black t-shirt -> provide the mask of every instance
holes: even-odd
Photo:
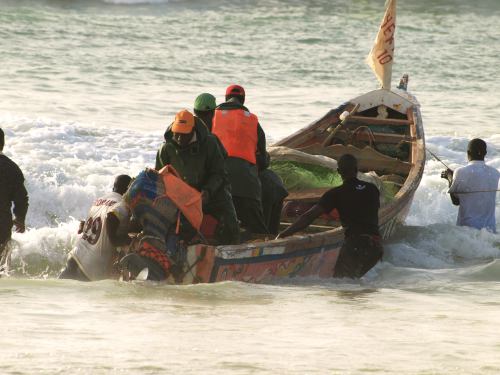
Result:
[[[327,212],[329,212],[334,209],[338,210],[342,225],[345,229],[345,233],[346,237],[362,234],[378,235],[378,210],[380,206],[379,197],[379,190],[372,184],[354,178],[344,182],[341,186],[334,188],[326,192],[321,198],[318,204]]]

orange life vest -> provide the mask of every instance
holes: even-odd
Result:
[[[237,157],[246,160],[255,165],[256,163],[256,154],[258,138],[257,132],[258,120],[257,116],[249,112],[242,109],[223,110],[219,109],[215,111],[212,128],[212,133],[216,135],[222,143],[230,157]]]
[[[203,218],[201,193],[182,180],[176,170],[170,165],[165,165],[159,172],[163,179],[165,187],[165,194],[178,208],[195,229],[199,231]]]

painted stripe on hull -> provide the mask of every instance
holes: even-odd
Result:
[[[300,270],[304,270],[304,265],[318,259],[314,258],[323,258],[321,262],[315,267],[311,267],[316,269],[309,269],[307,274],[301,276],[313,276],[317,275],[321,277],[321,269],[329,266],[328,262],[324,262],[326,257],[332,261],[331,270],[332,272],[343,240],[335,243],[324,246],[312,248],[286,253],[235,259],[231,259],[215,258],[214,265],[210,277],[210,282],[229,280],[236,280],[258,282],[264,281],[262,275],[258,275],[260,271],[269,270],[266,276],[286,276],[290,277],[297,276]],[[286,268],[283,264],[294,264],[303,268],[293,270],[289,269],[287,274]],[[226,271],[225,277],[220,276],[228,269],[241,270],[230,274],[239,276],[230,278]],[[281,271],[278,275],[272,270]],[[253,273],[252,269],[257,272]],[[316,255],[324,255],[319,257]]]

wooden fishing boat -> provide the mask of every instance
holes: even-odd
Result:
[[[407,75],[400,83],[401,89],[390,90],[390,78],[392,71],[392,54],[394,50],[395,0],[388,0],[386,11],[370,57],[372,67],[383,87],[359,96],[330,111],[317,121],[280,141],[276,145],[314,155],[321,155],[336,159],[347,152],[358,159],[359,169],[364,172],[375,171],[382,181],[388,181],[397,186],[397,192],[393,198],[382,205],[379,211],[380,233],[384,239],[389,238],[405,220],[411,205],[413,197],[422,177],[425,163],[425,149],[424,134],[419,104],[415,98],[406,91]],[[317,221],[304,232],[284,239],[259,239],[239,245],[224,246],[194,245],[187,248],[183,275],[177,282],[183,283],[216,282],[230,280],[258,283],[267,282],[280,278],[312,276],[324,278],[331,277],[344,239],[344,231],[338,221],[323,218]],[[328,188],[290,192],[286,207],[301,207],[304,203],[314,204]],[[282,214],[282,226],[290,225],[296,217],[285,208]]]
[[[361,171],[375,171],[382,179],[400,186],[395,198],[381,207],[379,213],[380,233],[384,239],[388,239],[405,219],[410,208],[414,194],[422,178],[425,161],[425,145],[423,128],[419,105],[415,98],[403,90],[392,91],[381,89],[357,97],[329,112],[319,120],[278,142],[277,146],[284,146],[312,154],[323,155],[336,159],[347,152],[357,157]],[[230,280],[259,283],[272,281],[273,279],[303,276],[331,277],[344,237],[344,232],[339,222],[322,220],[319,225],[313,225],[308,231],[288,238],[275,240],[260,240],[239,245],[221,246],[195,245],[188,248],[184,277],[182,283],[215,282]],[[293,192],[287,198],[287,202],[316,202],[327,189],[315,189],[307,191]],[[340,116],[345,111],[352,112],[347,120],[341,123]]]

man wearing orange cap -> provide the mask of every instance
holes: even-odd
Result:
[[[226,244],[234,244],[239,243],[239,227],[234,206],[231,198],[230,187],[222,153],[218,144],[218,140],[210,133],[204,123],[187,110],[178,112],[173,122],[164,135],[165,141],[157,153],[155,168],[158,170],[168,164],[172,165],[187,183],[202,193],[203,203],[203,212],[212,216],[219,221],[216,236],[219,243]]]
[[[269,232],[264,219],[261,198],[261,183],[259,179],[259,169],[265,169],[268,165],[265,134],[260,125],[257,117],[253,114],[243,105],[245,101],[245,92],[242,86],[232,85],[226,89],[226,101],[216,108],[212,126],[212,131],[221,141],[228,154],[226,165],[231,185],[233,200],[237,215],[243,226],[254,233],[268,234]]]

